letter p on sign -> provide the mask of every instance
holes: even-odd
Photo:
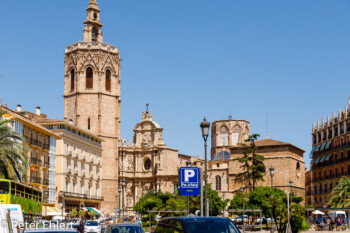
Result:
[[[190,180],[188,179],[195,176],[195,172],[192,170],[185,170],[184,172],[184,176],[185,182],[187,182]]]

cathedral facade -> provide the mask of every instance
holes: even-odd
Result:
[[[118,174],[117,172],[118,162],[117,158],[120,133],[120,60],[118,49],[114,46],[103,43],[102,25],[100,21],[100,10],[96,0],[90,0],[87,10],[87,16],[83,33],[83,41],[69,45],[66,49],[65,54],[64,103],[64,119],[71,122],[78,127],[98,136],[102,139],[102,169],[101,173],[102,177],[102,185],[101,190],[104,197],[101,208],[102,212],[108,213],[112,213],[114,208],[118,206]]]
[[[169,148],[165,145],[163,137],[163,128],[153,120],[152,114],[148,111],[143,112],[141,122],[137,123],[133,130],[134,132],[133,143],[126,143],[122,139],[122,144],[119,148],[119,176],[120,180],[125,180],[125,187],[120,187],[124,192],[124,205],[127,212],[132,212],[136,202],[150,190],[157,192],[160,191],[165,192],[176,193],[178,188],[178,168],[186,166],[186,161],[190,161],[192,166],[202,167],[204,164],[203,160],[198,157],[193,157],[186,155],[179,154],[178,150]]]

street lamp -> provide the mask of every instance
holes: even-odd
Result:
[[[123,222],[124,220],[125,209],[124,202],[124,190],[126,182],[125,178],[123,178],[122,183],[122,203],[123,217]]]
[[[290,187],[290,193],[292,196],[292,191],[293,181],[291,180],[289,181]]]
[[[241,189],[242,194],[243,210],[242,223],[243,221],[243,233],[245,233],[245,199],[244,188],[246,187],[242,186]]]
[[[118,186],[119,198],[119,224],[121,220],[121,199],[120,201],[121,197],[120,199],[122,190],[121,186]]]
[[[271,196],[273,196],[273,180],[274,172],[274,168],[271,164],[271,167],[269,168],[271,179]],[[275,232],[274,231],[273,224],[273,213],[274,209],[272,205],[271,221],[271,233]]]
[[[222,193],[223,201],[225,201],[225,193],[224,192]],[[223,216],[222,217],[226,216],[225,215],[225,211],[226,205],[223,210]]]
[[[207,199],[207,140],[209,133],[210,123],[206,120],[205,116],[204,118],[200,125],[202,132],[202,136],[204,140],[205,154],[205,173],[204,177],[205,191],[205,216],[209,216],[208,202]],[[202,190],[201,191],[202,193]]]

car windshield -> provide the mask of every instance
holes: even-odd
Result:
[[[137,226],[116,226],[112,228],[111,229],[111,233],[144,233],[143,229],[141,227]]]
[[[240,232],[232,222],[228,219],[187,219],[185,220],[184,221],[184,226],[186,230],[186,232],[193,233],[204,233],[202,232],[211,233],[240,233]]]
[[[85,226],[98,226],[98,222],[87,222],[87,225]]]

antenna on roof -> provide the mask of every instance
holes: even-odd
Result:
[[[231,108],[230,110],[229,117],[228,117],[231,121],[232,119]]]

